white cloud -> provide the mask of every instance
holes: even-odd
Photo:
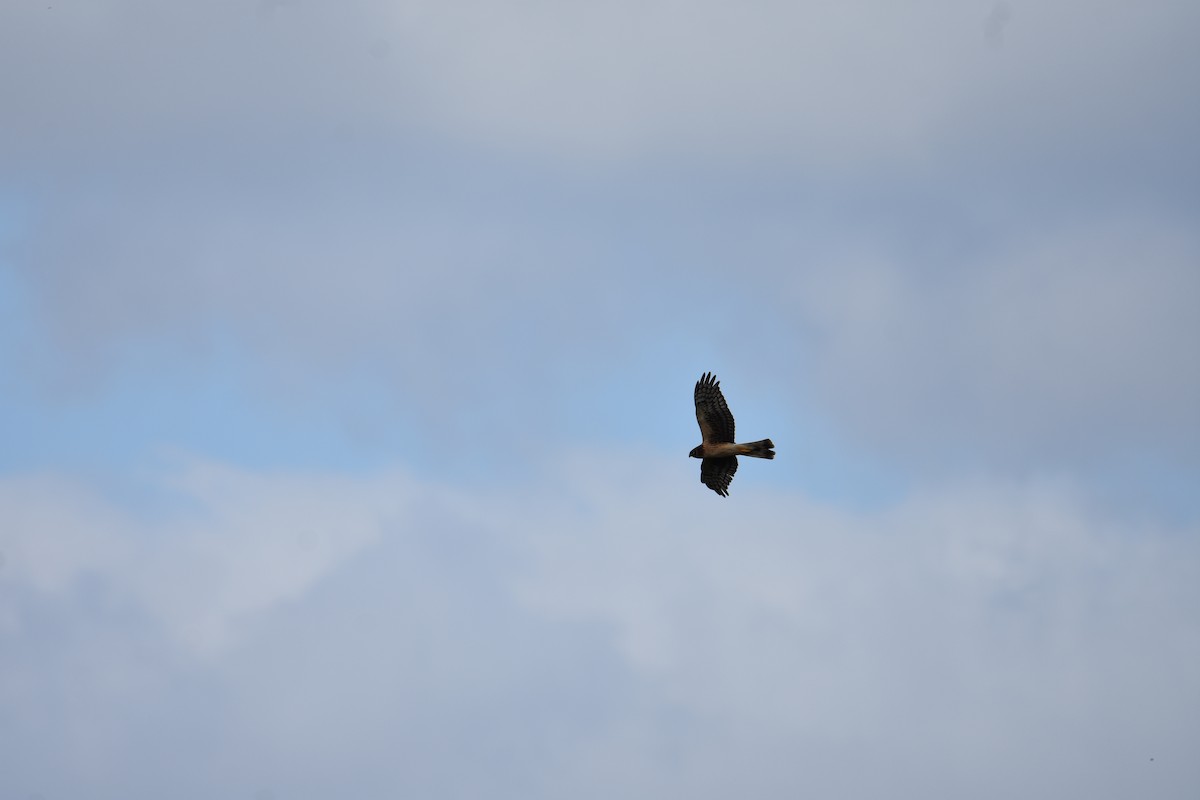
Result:
[[[393,792],[470,794],[492,784],[501,794],[661,796],[664,791],[727,797],[730,791],[815,788],[848,796],[959,796],[987,773],[985,796],[1058,796],[1071,785],[1098,797],[1119,797],[1153,780],[1160,797],[1184,797],[1195,784],[1191,755],[1200,734],[1192,713],[1200,688],[1189,667],[1199,656],[1196,530],[1120,524],[1098,515],[1064,484],[976,484],[929,489],[890,509],[865,515],[755,490],[749,472],[738,496],[723,503],[692,482],[692,467],[646,457],[634,477],[625,455],[581,454],[562,463],[553,478],[510,495],[437,488],[398,474],[357,482],[323,476],[256,475],[203,465],[177,484],[186,508],[152,526],[134,521],[96,530],[94,519],[137,519],[118,505],[70,486],[42,496],[6,485],[5,518],[45,522],[35,528],[6,526],[5,606],[22,624],[4,629],[7,671],[23,691],[3,694],[6,716],[35,744],[42,732],[105,724],[109,767],[93,774],[102,793],[134,785],[161,792],[196,770],[179,759],[195,725],[208,731],[190,752],[215,768],[196,778],[195,795],[270,787],[280,796],[324,796],[338,787],[369,795]],[[45,705],[89,651],[100,674],[140,677],[141,692],[91,676],[77,682],[68,702]],[[20,786],[82,790],[11,758],[5,770]],[[34,548],[34,537],[72,542],[91,535],[112,545],[80,554]],[[53,774],[70,776],[90,736],[54,749]],[[176,761],[183,773],[163,774],[143,757],[148,748]],[[64,608],[53,631],[29,627],[56,604]],[[116,595],[107,613],[87,604]],[[128,555],[119,562],[102,555],[113,547]]]
[[[70,597],[84,581],[95,580],[162,626],[160,632],[181,649],[200,656],[218,653],[227,647],[241,625],[306,592],[332,569],[374,543],[407,505],[410,483],[389,475],[364,485],[325,476],[317,478],[259,476],[198,462],[157,489],[183,504],[179,510],[141,516],[106,499],[91,487],[51,477],[13,479],[5,482],[0,500],[5,516],[5,555],[12,575],[36,594]]]
[[[1199,449],[1200,370],[1190,351],[1200,332],[1193,306],[1200,295],[1199,248],[1191,232],[1126,214],[1084,226],[1014,236],[1006,252],[922,269],[880,255],[852,256],[797,276],[794,297],[803,310],[802,325],[813,340],[815,375],[805,376],[852,431],[877,442],[888,442],[907,458],[938,460],[948,448],[1000,463],[1084,464],[1151,452],[1192,464]]]
[[[556,3],[418,2],[390,4],[365,2],[273,4],[260,14],[250,2],[161,7],[121,1],[48,9],[14,5],[5,10],[4,28],[18,32],[2,61],[14,156],[29,158],[45,151],[67,159],[93,148],[138,149],[170,136],[290,142],[311,132],[346,128],[434,135],[494,148],[560,153],[568,159],[605,161],[650,155],[849,168],[928,158],[940,147],[997,135],[1012,144],[1050,136],[1060,143],[1084,135],[1111,143],[1152,121],[1197,120],[1177,103],[1194,56],[1184,33],[1196,19],[1193,4],[1171,0],[1125,8],[1065,0],[1012,10],[1002,49],[986,44],[987,4],[928,2],[899,7],[867,0],[840,4],[752,2]],[[71,128],[89,130],[88,139],[46,135]],[[1136,103],[1141,123],[1127,114],[1127,102]]]

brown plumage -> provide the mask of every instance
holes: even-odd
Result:
[[[696,415],[702,436],[702,443],[688,454],[692,457],[701,458],[701,482],[721,496],[728,496],[728,488],[738,467],[737,456],[741,455],[772,460],[775,456],[771,439],[741,444],[735,443],[735,422],[720,389],[719,383],[711,373],[705,373],[696,384],[694,396]]]

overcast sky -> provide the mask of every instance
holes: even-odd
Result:
[[[0,794],[22,800],[425,798],[1194,798],[1200,791],[1200,54],[1195,0],[914,2],[383,0],[8,0],[0,5]],[[777,460],[744,460],[727,500],[700,485],[691,387],[706,369],[720,377],[742,439],[773,438]]]

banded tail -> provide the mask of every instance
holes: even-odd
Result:
[[[768,459],[773,459],[775,455],[773,442],[769,439],[764,439],[755,442],[745,443],[737,446],[742,449],[740,454],[752,457]]]

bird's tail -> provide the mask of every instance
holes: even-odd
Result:
[[[739,446],[742,450],[741,454],[752,457],[768,459],[773,459],[775,455],[773,442],[769,439],[762,440],[743,444]]]

